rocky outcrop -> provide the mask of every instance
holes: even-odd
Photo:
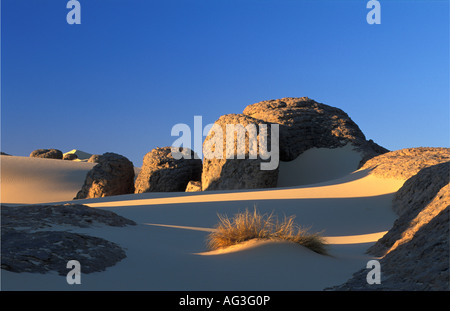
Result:
[[[264,101],[247,106],[243,112],[246,115],[270,123],[280,124],[280,160],[285,161],[290,161],[296,159],[300,154],[309,149],[314,147],[319,148],[331,148],[342,147],[350,143],[357,149],[362,152],[363,157],[362,163],[373,156],[387,152],[388,150],[378,145],[371,140],[367,141],[363,133],[358,126],[345,112],[340,109],[317,102],[307,97],[299,98],[286,98]]]
[[[69,154],[64,154],[63,159],[64,160],[74,160],[78,159],[78,156],[76,154],[68,153]]]
[[[179,149],[180,152],[186,152],[190,159],[186,158],[176,159],[172,156],[172,152],[171,147],[165,147],[161,148],[156,148],[147,153],[143,159],[143,164],[135,182],[135,193],[154,192],[170,192],[185,191],[187,184],[192,180],[198,181],[201,179],[202,165],[201,159],[197,159],[195,153],[189,149]]]
[[[344,284],[332,289],[341,290],[442,290],[446,291],[450,290],[449,270],[450,254],[449,243],[450,229],[449,225],[450,193],[450,161],[421,169],[419,173],[406,181],[396,194],[393,203],[394,209],[399,215],[392,228],[375,244],[369,248],[368,253],[374,256],[380,257],[381,275],[381,284],[369,285],[366,281],[368,270],[363,269],[354,274],[352,278]],[[430,159],[421,161],[429,164]]]
[[[123,156],[113,153],[105,153],[100,158],[98,164],[93,167],[88,173],[83,186],[74,199],[81,199],[94,198],[134,193],[134,176],[135,176],[133,163]]]
[[[185,191],[188,192],[195,192],[202,191],[201,182],[199,181],[189,181],[188,185],[187,186]]]
[[[362,167],[362,169],[371,169],[371,174],[385,178],[389,178],[402,179],[406,180],[415,175],[424,168],[445,162],[450,161],[450,148],[422,147],[410,148],[389,152],[375,157],[367,161]]]
[[[34,150],[30,155],[30,157],[42,158],[59,159],[63,159],[63,155],[62,151],[55,149],[36,149],[38,150]]]
[[[89,158],[87,162],[92,163],[99,163],[102,156],[102,155],[95,154],[93,155]]]
[[[101,210],[78,204],[68,204],[64,205],[33,205],[12,207],[1,205],[2,238],[1,251],[1,268],[10,271],[18,273],[22,272],[43,273],[55,271],[62,275],[66,275],[69,271],[66,267],[68,260],[78,260],[82,268],[82,272],[87,274],[104,270],[126,257],[126,253],[119,245],[101,238],[68,232],[58,231],[58,227],[64,224],[67,228],[76,227],[85,227],[105,225],[109,226],[122,227],[135,224],[134,222],[109,211]]]
[[[63,205],[38,205],[16,206],[1,206],[1,221],[2,227],[13,228],[20,228],[24,230],[33,231],[52,228],[51,227],[57,225],[67,225],[86,228],[95,225],[104,225],[116,227],[123,227],[129,225],[135,225],[135,222],[125,218],[107,210],[93,208],[80,204],[65,204]]]
[[[267,162],[261,156],[259,143],[255,148],[250,148],[248,139],[252,135],[254,141],[259,142],[262,133],[260,125],[266,126],[267,130],[267,148],[270,149],[271,143],[271,128],[268,123],[242,114],[229,114],[220,117],[214,124],[203,144],[203,150],[204,156],[202,178],[201,182],[203,190],[244,189],[262,188],[275,187],[278,179],[278,163],[275,169],[267,170],[260,169],[263,162]],[[254,135],[249,134],[249,131],[242,131],[241,134],[233,135],[227,141],[227,125],[235,125],[254,129]],[[227,156],[226,147],[229,146],[231,152]],[[246,142],[237,145],[238,137],[241,142]],[[254,158],[250,158],[251,153],[255,155]]]
[[[286,98],[264,101],[247,106],[241,114],[231,114],[220,117],[214,124],[222,128],[224,133],[227,124],[239,124],[245,127],[249,124],[263,124],[269,127],[273,124],[279,126],[279,161],[292,161],[305,151],[311,148],[334,148],[343,147],[350,144],[354,150],[360,152],[361,158],[360,167],[368,160],[373,157],[389,151],[370,140],[366,140],[365,136],[353,120],[342,110],[315,101],[306,97],[299,98]],[[205,159],[203,163],[202,184],[202,190],[229,189],[258,188],[276,187],[277,183],[278,169],[264,171],[259,168],[262,159],[249,159],[249,150],[241,150],[247,159],[229,159]],[[203,149],[210,140],[215,140],[211,134],[204,140]],[[225,151],[225,139],[223,144],[215,147]],[[219,150],[217,154],[223,154]]]
[[[428,223],[450,203],[445,192],[450,190],[448,187],[450,175],[450,162],[446,162],[429,167],[423,169],[417,174],[406,181],[396,194],[393,201],[393,209],[400,216],[395,222],[391,230],[385,235],[374,245],[368,251],[371,255],[383,256],[387,253],[392,252],[399,245],[411,240],[419,228]]]

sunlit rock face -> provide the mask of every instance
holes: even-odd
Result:
[[[331,148],[342,147],[350,143],[364,153],[363,162],[374,156],[389,151],[370,140],[368,142],[365,136],[356,123],[342,110],[325,104],[319,103],[307,97],[293,98],[289,97],[280,99],[264,101],[247,106],[243,112],[245,115],[271,123],[280,124],[280,161],[290,161],[295,159],[302,153],[307,150],[314,147],[319,148]]]
[[[277,182],[278,174],[278,167],[266,170],[262,169],[263,162],[268,162],[261,158],[261,146],[259,143],[261,140],[261,134],[268,138],[264,147],[270,149],[272,136],[266,134],[271,133],[270,126],[267,122],[260,120],[241,114],[229,114],[220,117],[214,124],[203,144],[203,151],[204,155],[202,177],[202,190],[246,189],[263,188],[275,187]],[[241,131],[235,127],[236,131],[232,132],[229,126],[242,126]],[[251,146],[249,140],[252,140],[255,144]]]
[[[361,154],[360,168],[369,158],[388,152],[388,150],[367,139],[358,126],[345,112],[340,109],[320,103],[306,97],[286,98],[264,101],[247,106],[241,114],[230,114],[222,116],[213,125],[220,127],[225,134],[227,125],[241,125],[245,128],[250,124],[267,126],[269,136],[267,140],[269,150],[274,138],[270,134],[274,125],[278,127],[277,136],[278,147],[277,161],[292,161],[304,152],[312,148],[338,148],[350,145],[353,149]],[[222,157],[222,159],[212,158],[207,158],[203,160],[202,190],[239,189],[266,188],[276,187],[279,173],[278,167],[268,171],[261,170],[261,162],[266,162],[259,157],[255,159],[249,159],[249,147],[247,143],[240,152],[245,155],[245,160]],[[219,148],[218,154],[225,154],[226,146],[231,142],[225,141],[227,135],[223,134],[223,143],[216,143],[214,152]],[[207,150],[216,134],[211,130],[203,143],[203,149]],[[257,138],[261,137],[261,132],[256,132]],[[245,137],[246,141],[250,136],[247,131]]]
[[[99,162],[88,172],[83,186],[74,199],[82,199],[103,197],[115,195],[129,194],[134,193],[134,178],[135,176],[133,163],[123,156],[113,153],[105,153],[99,158]]]
[[[57,149],[36,149],[38,150],[34,150],[30,155],[30,157],[43,158],[59,159],[63,159],[63,152]]]
[[[188,156],[177,159],[172,156],[172,147],[164,147],[162,148],[156,148],[149,152],[144,157],[142,167],[136,179],[135,186],[135,193],[154,192],[170,192],[185,191],[187,186],[190,181],[201,181],[202,163],[201,159],[197,159],[195,153],[191,150],[187,148],[181,149],[176,149],[181,153],[186,153]]]

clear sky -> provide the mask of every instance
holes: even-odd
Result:
[[[126,156],[139,167],[146,152],[156,147],[170,146],[176,138],[171,136],[171,128],[178,123],[193,125],[194,115],[202,115],[204,125],[227,113],[241,113],[246,106],[263,100],[305,96],[343,110],[356,122],[368,138],[391,150],[422,146],[449,147],[449,1],[405,1],[381,0],[381,25],[370,25],[366,22],[367,0],[341,1],[257,0],[81,0],[81,25],[69,25],[66,20],[68,0],[1,0],[1,150],[10,154],[24,156],[38,148],[56,148],[66,152],[75,148],[91,153],[115,152]]]

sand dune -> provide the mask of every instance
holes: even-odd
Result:
[[[403,184],[404,180],[384,179],[370,175],[368,171],[360,170],[338,178],[308,185],[276,188],[234,191],[217,191],[194,193],[147,193],[136,195],[128,195],[76,201],[97,208],[107,209],[136,222],[137,226],[118,228],[95,227],[89,228],[66,228],[72,231],[100,237],[119,244],[126,250],[127,258],[103,272],[82,275],[82,284],[76,287],[67,285],[65,278],[55,274],[40,275],[2,271],[2,286],[4,290],[20,289],[59,290],[319,290],[345,282],[356,271],[365,266],[368,260],[373,258],[364,252],[389,229],[397,217],[391,207],[393,195]],[[218,214],[226,214],[230,216],[247,208],[252,209],[255,205],[261,213],[273,212],[281,217],[295,215],[297,224],[310,228],[310,232],[321,232],[329,244],[328,249],[330,256],[319,255],[302,246],[286,242],[272,241],[251,241],[226,249],[211,252],[206,247],[206,238],[218,221]],[[58,167],[52,165],[52,174],[64,179],[59,171],[82,170],[87,168],[84,163],[72,163],[68,161],[58,161]],[[20,176],[18,169],[3,167],[7,176]],[[30,170],[22,180],[36,180]],[[25,159],[11,159],[9,165],[17,163]],[[44,159],[40,167],[52,162]],[[18,201],[8,194],[10,202]],[[38,168],[33,173],[42,173]],[[75,166],[68,167],[64,162]],[[325,172],[320,179],[327,177]]]
[[[89,163],[51,159],[22,157],[14,156],[1,157],[1,203],[40,203],[61,201],[73,199],[82,186],[87,173],[95,164]]]

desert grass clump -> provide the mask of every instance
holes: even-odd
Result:
[[[243,212],[237,214],[231,219],[224,215],[218,215],[220,221],[216,226],[214,231],[209,234],[207,242],[209,248],[213,250],[238,244],[242,242],[254,239],[260,239],[283,240],[293,242],[304,246],[320,254],[326,254],[326,244],[324,238],[317,233],[313,234],[308,233],[308,229],[302,228],[294,222],[295,216],[284,217],[283,221],[279,221],[273,214],[260,214],[255,208],[253,212],[248,211],[247,209]]]

